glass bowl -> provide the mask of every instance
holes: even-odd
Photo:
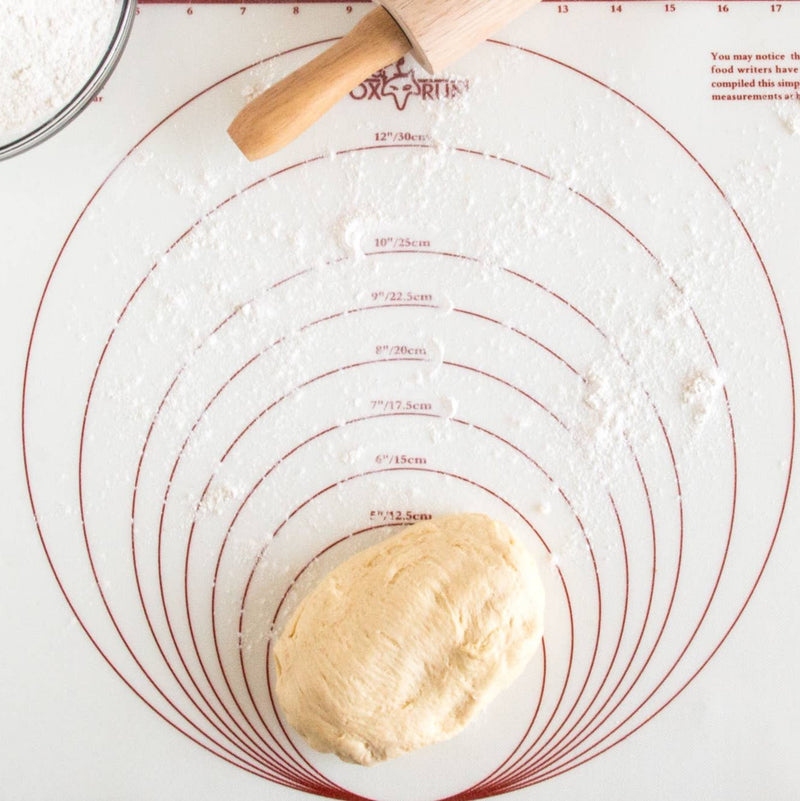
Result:
[[[112,73],[124,49],[129,37],[136,11],[137,0],[117,0],[118,13],[108,46],[95,70],[84,84],[70,100],[59,110],[30,130],[20,135],[13,134],[14,138],[9,141],[3,141],[0,133],[0,160],[6,159],[21,153],[48,139],[66,126],[81,113],[100,91]]]

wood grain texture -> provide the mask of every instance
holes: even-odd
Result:
[[[414,57],[431,73],[439,72],[535,4],[538,0],[376,0],[389,12],[403,30],[413,47]]]
[[[259,159],[277,151],[301,134],[355,87],[378,70],[391,64],[412,50],[409,41],[390,15],[382,8],[377,8],[361,20],[349,34],[323,53],[267,90],[247,105],[236,117],[228,129],[229,135],[249,160]]]

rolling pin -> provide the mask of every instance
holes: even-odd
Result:
[[[250,102],[236,117],[227,132],[245,156],[252,161],[276,152],[308,128],[341,99],[368,77],[411,52],[418,62],[430,73],[436,74],[534,4],[538,0],[377,0],[380,6],[369,13],[356,24],[352,31],[323,53],[283,79]]]

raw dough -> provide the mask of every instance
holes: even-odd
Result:
[[[316,750],[335,753],[343,760],[366,766],[454,736],[470,719],[521,672],[540,644],[543,621],[543,590],[533,558],[504,525],[478,513],[447,516],[415,524],[395,536],[352,557],[328,574],[299,605],[274,647],[278,700],[288,721]]]

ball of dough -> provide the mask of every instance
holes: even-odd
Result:
[[[302,601],[275,644],[276,695],[287,720],[315,750],[334,753],[347,762],[370,765],[454,736],[501,690],[519,675],[537,649],[542,635],[544,596],[534,559],[505,525],[477,513],[446,516],[416,524],[347,560],[324,578]]]

